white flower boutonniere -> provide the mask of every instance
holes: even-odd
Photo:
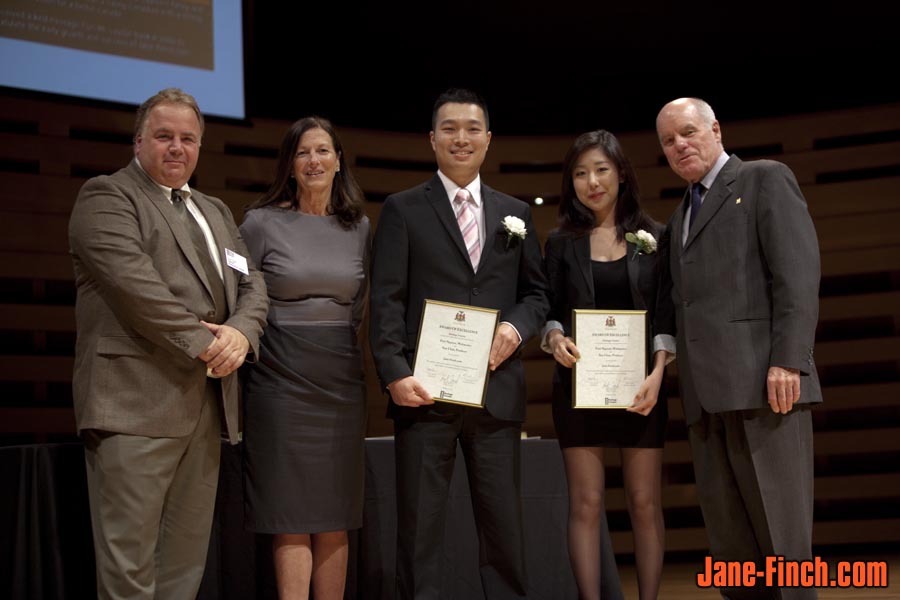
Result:
[[[514,240],[524,240],[526,236],[527,232],[524,221],[516,216],[508,215],[503,219],[502,224],[504,230],[507,236],[506,246],[508,249]]]
[[[636,248],[631,260],[634,260],[638,254],[651,254],[657,251],[657,240],[648,232],[642,229],[637,231],[637,233],[627,232],[625,235],[625,239],[629,242],[635,244]]]

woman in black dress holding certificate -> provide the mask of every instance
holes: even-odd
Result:
[[[656,250],[662,228],[641,210],[636,176],[617,139],[604,129],[580,135],[564,159],[559,219],[560,227],[549,235],[545,250],[545,267],[549,284],[551,307],[541,345],[558,362],[554,376],[553,417],[565,463],[570,501],[568,540],[570,559],[581,599],[600,598],[600,520],[603,514],[605,448],[620,448],[628,509],[632,524],[640,594],[641,599],[657,598],[664,554],[664,529],[661,505],[661,465],[667,415],[666,397],[661,391],[666,361],[674,355],[673,323],[670,294],[659,290],[660,270],[665,261]],[[572,367],[580,354],[572,338],[571,310],[576,309],[647,310],[652,352],[648,368],[650,372],[635,395],[634,402],[628,409],[572,409]]]

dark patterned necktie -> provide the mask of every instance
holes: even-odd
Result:
[[[211,257],[205,236],[199,224],[189,211],[181,195],[180,190],[173,189],[171,197],[173,206],[176,212],[183,223],[193,243],[196,253],[205,273],[210,286],[215,307],[215,316],[212,321],[219,324],[225,321],[227,306],[223,281]]]
[[[691,186],[691,201],[690,205],[691,209],[691,215],[690,213],[688,232],[692,228],[701,207],[702,202],[701,199],[701,194],[705,186],[698,182]]]

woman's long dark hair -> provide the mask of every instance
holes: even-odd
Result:
[[[639,187],[635,173],[617,138],[607,130],[596,130],[580,135],[566,153],[563,164],[561,194],[558,217],[559,226],[561,231],[576,235],[590,232],[596,225],[594,213],[578,200],[574,187],[573,175],[576,164],[585,152],[596,149],[604,153],[613,164],[621,179],[615,209],[615,221],[618,241],[623,241],[625,232],[634,232],[639,229],[652,230],[652,221],[641,207]]]
[[[297,208],[299,201],[297,195],[297,181],[292,177],[295,154],[300,140],[307,131],[314,129],[321,129],[329,135],[338,158],[339,171],[335,173],[329,207],[330,213],[336,216],[343,227],[349,229],[363,218],[364,196],[350,169],[347,165],[341,143],[331,123],[326,119],[314,115],[299,120],[292,124],[285,134],[278,155],[275,178],[270,188],[263,197],[247,206],[246,211],[271,205],[288,205],[293,209]]]

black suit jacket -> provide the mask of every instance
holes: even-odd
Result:
[[[686,241],[683,245],[684,206],[678,208],[670,219],[670,262],[677,331],[679,374],[686,419],[689,425],[701,417],[701,408],[710,413],[767,407],[766,377],[769,366],[799,369],[801,376],[801,404],[822,402],[821,390],[812,353],[818,314],[819,253],[815,229],[794,175],[784,164],[766,160],[744,162],[733,155],[720,171],[705,198]],[[688,189],[683,202],[690,202]]]
[[[591,268],[590,234],[573,235],[556,230],[549,235],[545,248],[544,264],[549,286],[550,308],[547,321],[555,321],[561,324],[565,335],[572,336],[572,309],[596,309],[593,275]],[[660,224],[654,223],[649,232],[658,240],[658,251],[652,254],[636,253],[636,245],[627,241],[626,266],[632,299],[636,310],[647,310],[649,327],[648,352],[652,358],[652,341],[656,335],[674,336],[674,312],[668,278],[662,276],[668,260],[664,252],[666,246],[659,240],[664,230]],[[563,377],[569,377],[569,370],[557,363],[555,376],[558,381]],[[675,341],[670,339],[669,346]]]
[[[424,299],[430,299],[500,310],[500,321],[507,321],[517,329],[524,342],[536,334],[544,322],[548,306],[539,245],[527,204],[484,185],[481,190],[484,210],[485,238],[477,273],[471,266],[455,216],[441,180],[436,174],[430,181],[387,198],[381,212],[373,246],[370,334],[370,343],[378,374],[383,386],[410,374]],[[485,407],[495,418],[522,421],[525,416],[525,390],[524,375],[518,350],[490,375]],[[507,248],[507,236],[501,225],[501,220],[510,214],[525,221],[527,234],[524,240],[514,240]],[[428,408],[401,407],[389,402],[389,416],[415,416]]]
[[[591,263],[589,234],[574,235],[556,230],[550,233],[545,248],[545,271],[548,280],[550,303],[548,321],[556,321],[562,324],[566,335],[572,335],[571,309],[595,309],[595,294]],[[670,296],[668,292],[660,293],[660,268],[665,262],[658,253],[635,255],[636,247],[632,242],[626,242],[627,248],[626,262],[632,300],[636,310],[647,310],[650,327],[650,339],[659,334],[674,335],[674,323]],[[663,229],[661,225],[654,223],[650,231],[659,242]]]

